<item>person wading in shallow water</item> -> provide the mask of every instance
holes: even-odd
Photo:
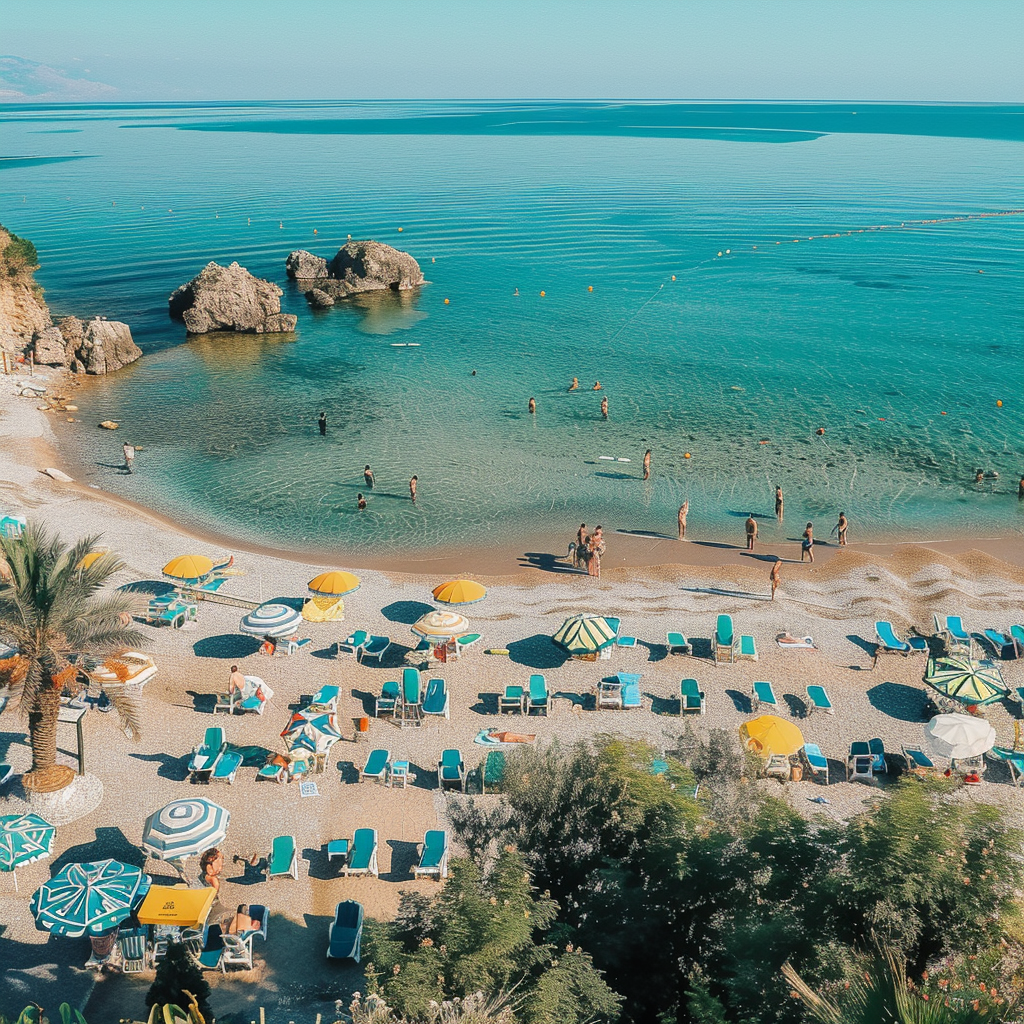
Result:
[[[409,486],[411,499],[414,504],[417,498],[418,478],[415,474],[410,478]]]
[[[776,517],[779,522],[783,522],[784,504],[783,492],[781,486],[782,485],[776,486],[775,499],[775,513]]]
[[[362,493],[357,493],[357,508],[361,511],[366,510],[367,506],[367,501]]]
[[[747,550],[753,551],[758,531],[758,525],[752,513],[751,513],[745,523],[745,527]]]
[[[371,490],[374,490],[375,480],[374,475],[369,464],[364,466],[364,478],[366,486]]]
[[[643,480],[645,481],[650,478],[650,468],[652,455],[652,451],[648,449],[645,454],[643,460]]]
[[[681,541],[685,539],[689,503],[687,498],[680,507],[678,513],[678,539]]]
[[[805,555],[809,557],[810,561],[814,562],[813,549],[814,542],[813,535],[813,524],[809,521],[802,536],[801,551],[801,562],[805,560]]]
[[[320,412],[318,421],[319,431],[321,436],[326,436],[327,432],[327,421],[325,412]]]

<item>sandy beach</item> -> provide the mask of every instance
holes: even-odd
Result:
[[[459,748],[471,769],[485,754],[472,738],[497,720],[492,710],[503,687],[543,671],[555,696],[550,717],[505,723],[537,734],[539,744],[611,733],[645,740],[661,751],[671,750],[684,729],[736,728],[749,717],[752,681],[772,680],[783,715],[799,718],[802,731],[831,758],[827,806],[810,801],[824,790],[812,780],[772,786],[804,813],[849,817],[885,788],[843,782],[845,755],[850,741],[881,736],[889,753],[922,739],[923,657],[882,656],[874,666],[874,620],[887,618],[901,631],[932,632],[932,613],[959,614],[973,630],[1019,622],[1024,604],[1024,547],[1017,538],[940,539],[928,545],[815,546],[816,563],[800,565],[798,543],[749,555],[739,547],[703,544],[693,523],[694,542],[612,533],[599,581],[569,570],[554,538],[548,551],[438,552],[417,560],[356,559],[363,586],[346,600],[345,622],[308,625],[309,647],[294,658],[266,658],[237,630],[240,608],[204,602],[197,623],[179,631],[141,626],[159,670],[141,700],[142,736],[134,744],[120,735],[114,715],[87,714],[84,725],[88,771],[103,783],[104,800],[91,814],[58,829],[53,856],[18,871],[18,893],[8,876],[0,876],[0,954],[8,1005],[29,994],[43,1002],[58,988],[89,1003],[89,1019],[106,1020],[141,1011],[150,978],[107,977],[98,983],[79,968],[88,956],[87,943],[37,933],[27,906],[31,895],[55,868],[75,860],[109,855],[136,862],[146,815],[178,796],[202,794],[231,810],[225,878],[215,917],[242,902],[266,903],[271,913],[268,940],[257,944],[258,969],[217,978],[213,1004],[219,1014],[264,1006],[324,1015],[359,985],[359,969],[323,961],[328,922],[338,900],[357,899],[371,918],[394,914],[402,889],[431,889],[435,882],[413,880],[410,869],[425,829],[444,827],[446,802],[433,774],[442,749]],[[0,377],[0,510],[41,521],[68,540],[95,533],[127,563],[116,584],[160,579],[160,568],[176,554],[227,548],[243,574],[228,581],[222,592],[249,601],[305,596],[307,581],[333,562],[250,550],[225,538],[191,536],[150,511],[82,485],[52,480],[40,470],[61,465],[56,417],[16,394],[16,376]],[[408,626],[428,608],[431,587],[455,572],[472,575],[490,588],[487,600],[465,611],[483,641],[443,673],[451,692],[451,717],[410,730],[372,719],[368,736],[356,742],[353,726],[416,642]],[[255,782],[255,768],[242,767],[233,785],[198,788],[187,782],[187,758],[208,725],[223,725],[230,743],[276,751],[289,709],[328,682],[341,688],[338,717],[345,739],[333,748],[316,796],[301,798],[298,787]],[[548,638],[566,617],[582,610],[617,616],[639,645],[596,664],[568,661]],[[343,879],[326,863],[325,844],[361,826],[379,830],[380,879]],[[234,662],[271,685],[275,694],[263,716],[212,717],[212,705]],[[278,834],[294,834],[300,851],[299,879],[267,882],[231,864],[231,857],[263,853]],[[600,678],[620,670],[642,673],[643,709],[635,712],[580,710]],[[759,659],[716,668],[708,654],[716,617],[731,613],[738,632],[755,637]],[[410,762],[417,781],[405,791],[355,781],[368,752],[380,746]],[[381,667],[333,657],[333,643],[357,628],[389,636],[394,646]],[[0,723],[0,757],[22,772],[31,764],[25,722],[9,707]],[[997,802],[1019,817],[1019,795],[995,766],[982,786],[962,790],[959,799]],[[682,677],[695,677],[707,694],[707,715],[683,720],[671,701]],[[803,720],[807,684],[825,685],[837,712]],[[1013,745],[1015,720],[1000,704],[986,710],[1002,745]],[[694,657],[669,657],[664,644],[667,630],[680,630],[694,642]],[[769,600],[768,569],[776,554],[784,558],[782,585],[774,603]],[[0,797],[0,814],[24,808],[24,792],[15,784]],[[776,635],[813,636],[814,650],[783,650]],[[1024,660],[1000,665],[1010,687],[1024,686]],[[61,757],[71,764],[74,730],[62,726]],[[37,372],[36,381],[63,388],[61,375]],[[106,446],[116,448],[117,435],[99,431]],[[508,649],[509,657],[485,655],[484,648]],[[147,870],[164,875],[167,867],[150,861]]]

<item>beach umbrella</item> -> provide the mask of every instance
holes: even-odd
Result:
[[[302,621],[301,612],[286,605],[274,603],[262,604],[241,619],[239,628],[242,633],[259,637],[282,637],[294,635]]]
[[[936,659],[929,659],[924,681],[944,696],[966,705],[982,706],[1001,700],[1009,693],[998,667],[990,662],[979,662],[966,655],[955,655]]]
[[[150,856],[159,860],[181,860],[196,855],[222,842],[226,835],[230,814],[227,810],[205,799],[195,798],[176,800],[150,815],[143,827],[142,848]]]
[[[465,635],[469,632],[469,622],[465,617],[456,612],[435,610],[423,615],[411,628],[413,633],[425,639],[431,644],[440,644]]]
[[[615,643],[616,631],[603,616],[581,615],[567,619],[553,636],[554,642],[565,648],[572,656],[593,654]]]
[[[88,553],[77,563],[76,568],[80,570],[86,570],[96,563],[103,556],[111,553],[109,549],[101,548]]]
[[[740,737],[745,747],[766,758],[772,755],[788,756],[797,752],[804,745],[804,739],[798,727],[789,721],[773,715],[763,715],[742,724],[739,728]]]
[[[212,887],[205,887],[198,889],[185,889],[177,887],[152,885],[138,910],[136,916],[141,925],[171,925],[181,927],[193,927],[205,924],[210,910],[217,895],[217,890]]]
[[[449,605],[461,605],[475,603],[485,598],[487,594],[486,588],[474,581],[459,579],[442,583],[433,589],[433,597],[437,602]]]
[[[211,559],[205,556],[188,554],[176,557],[163,567],[163,574],[182,583],[193,584],[199,583],[213,572],[214,564]]]
[[[17,867],[35,862],[50,855],[55,832],[55,828],[34,812],[0,816],[0,871],[14,872]],[[17,880],[15,874],[15,886],[17,889]]]
[[[328,713],[311,711],[307,709],[293,714],[281,735],[285,740],[286,748],[291,752],[299,748],[316,753],[326,753],[337,740],[342,736]]]
[[[30,908],[36,920],[36,929],[71,937],[103,934],[129,917],[149,889],[151,880],[141,869],[112,859],[102,861],[67,865],[36,891],[31,900]]]
[[[931,719],[924,728],[926,743],[932,752],[940,756],[952,759],[965,759],[980,755],[992,749],[996,741],[996,730],[984,719],[964,714],[952,713],[938,715]]]
[[[343,597],[359,589],[361,582],[357,576],[349,572],[340,570],[332,570],[320,574],[308,583],[308,588],[314,595],[333,597]]]

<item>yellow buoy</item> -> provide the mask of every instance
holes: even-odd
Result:
[[[591,285],[592,286],[588,286],[588,292],[593,292],[593,286]]]
[[[540,292],[540,296],[543,297],[545,297],[546,293],[544,290],[541,290]]]
[[[998,408],[999,407],[1002,407],[1003,403],[1002,400],[997,400],[996,404]]]
[[[684,459],[688,459],[692,458],[691,453],[687,452],[685,453],[684,454]]]
[[[676,276],[674,275],[672,275],[671,278],[672,281],[674,281],[676,280]]]
[[[450,300],[447,298],[444,299],[444,304],[449,304]]]
[[[399,227],[398,230],[399,233],[403,232],[403,228],[401,227]]]
[[[318,231],[315,227],[313,230],[314,235],[318,234]]]

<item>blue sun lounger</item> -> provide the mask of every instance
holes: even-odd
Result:
[[[948,650],[960,647],[965,648],[969,654],[972,647],[972,638],[969,632],[964,628],[961,616],[946,616],[944,625],[939,615],[933,616],[937,634],[945,641]]]
[[[269,856],[268,855],[266,872],[268,880],[278,877],[290,876],[294,879],[298,878],[296,842],[294,836],[285,835],[274,838]]]
[[[194,748],[188,766],[188,771],[193,775],[204,775],[208,778],[212,773],[226,746],[223,728],[218,727],[207,727],[203,742]]]
[[[1017,655],[1017,649],[1013,638],[1002,633],[994,629],[988,628],[982,631],[986,641],[991,645],[998,657],[1003,660],[1014,659]]]
[[[414,877],[426,876],[435,878],[439,881],[448,876],[448,840],[446,831],[440,830],[430,830],[425,833],[419,863],[412,868]]]
[[[461,753],[456,749],[447,749],[442,752],[442,756],[437,765],[438,788],[442,791],[455,787],[464,793],[466,786],[466,771]]]
[[[640,687],[641,675],[630,673],[618,673],[617,677],[621,685],[621,708],[626,710],[642,708],[642,699]]]
[[[391,645],[390,639],[386,637],[370,635],[364,645],[357,652],[357,660],[365,663],[368,659],[376,661],[379,665],[385,653],[387,652]]]
[[[380,717],[384,714],[395,714],[397,704],[400,697],[400,688],[397,681],[385,681],[382,687],[381,694],[375,699],[375,717]]]
[[[342,873],[346,875],[378,875],[377,854],[378,843],[377,830],[369,828],[362,828],[355,831],[349,853],[348,862],[342,867]]]
[[[677,654],[684,655],[688,655],[692,654],[692,645],[682,633],[670,631],[666,633],[666,645],[669,655]]]
[[[450,698],[444,678],[432,678],[428,681],[422,705],[422,712],[424,716],[429,716],[449,718],[450,710]]]
[[[752,711],[758,711],[762,704],[772,708],[778,708],[778,702],[771,683],[766,681],[756,681],[752,683],[751,697]]]
[[[705,713],[705,693],[699,689],[699,685],[695,679],[683,679],[680,684],[680,712],[695,711],[702,715]]]
[[[367,778],[372,779],[378,783],[385,781],[390,754],[389,750],[381,749],[374,749],[370,754],[360,774],[360,781]]]
[[[333,959],[351,959],[356,963],[360,963],[361,951],[361,940],[364,913],[361,904],[352,900],[346,900],[337,905],[334,919],[329,927],[329,944],[326,956]]]
[[[820,685],[807,685],[806,690],[808,701],[808,716],[817,711],[823,711],[828,714],[833,714],[834,710],[829,697],[824,687]]]
[[[537,713],[547,716],[549,707],[549,695],[545,676],[541,674],[531,674],[529,681],[529,687],[527,701],[527,714]]]
[[[717,619],[717,623],[713,641],[713,649],[715,664],[735,661],[735,651],[736,641],[732,617],[727,614],[720,614]]]
[[[826,757],[822,753],[818,745],[811,743],[805,743],[802,749],[802,754],[807,765],[812,774],[815,778],[823,777],[825,785],[828,785],[828,762]]]
[[[875,622],[875,629],[879,642],[879,651],[892,652],[907,655],[913,653],[928,653],[928,646],[926,638],[914,635],[904,642],[897,634],[890,621],[884,620]]]
[[[213,769],[210,780],[224,782],[232,785],[236,773],[243,760],[243,754],[236,750],[230,749],[226,744]]]

